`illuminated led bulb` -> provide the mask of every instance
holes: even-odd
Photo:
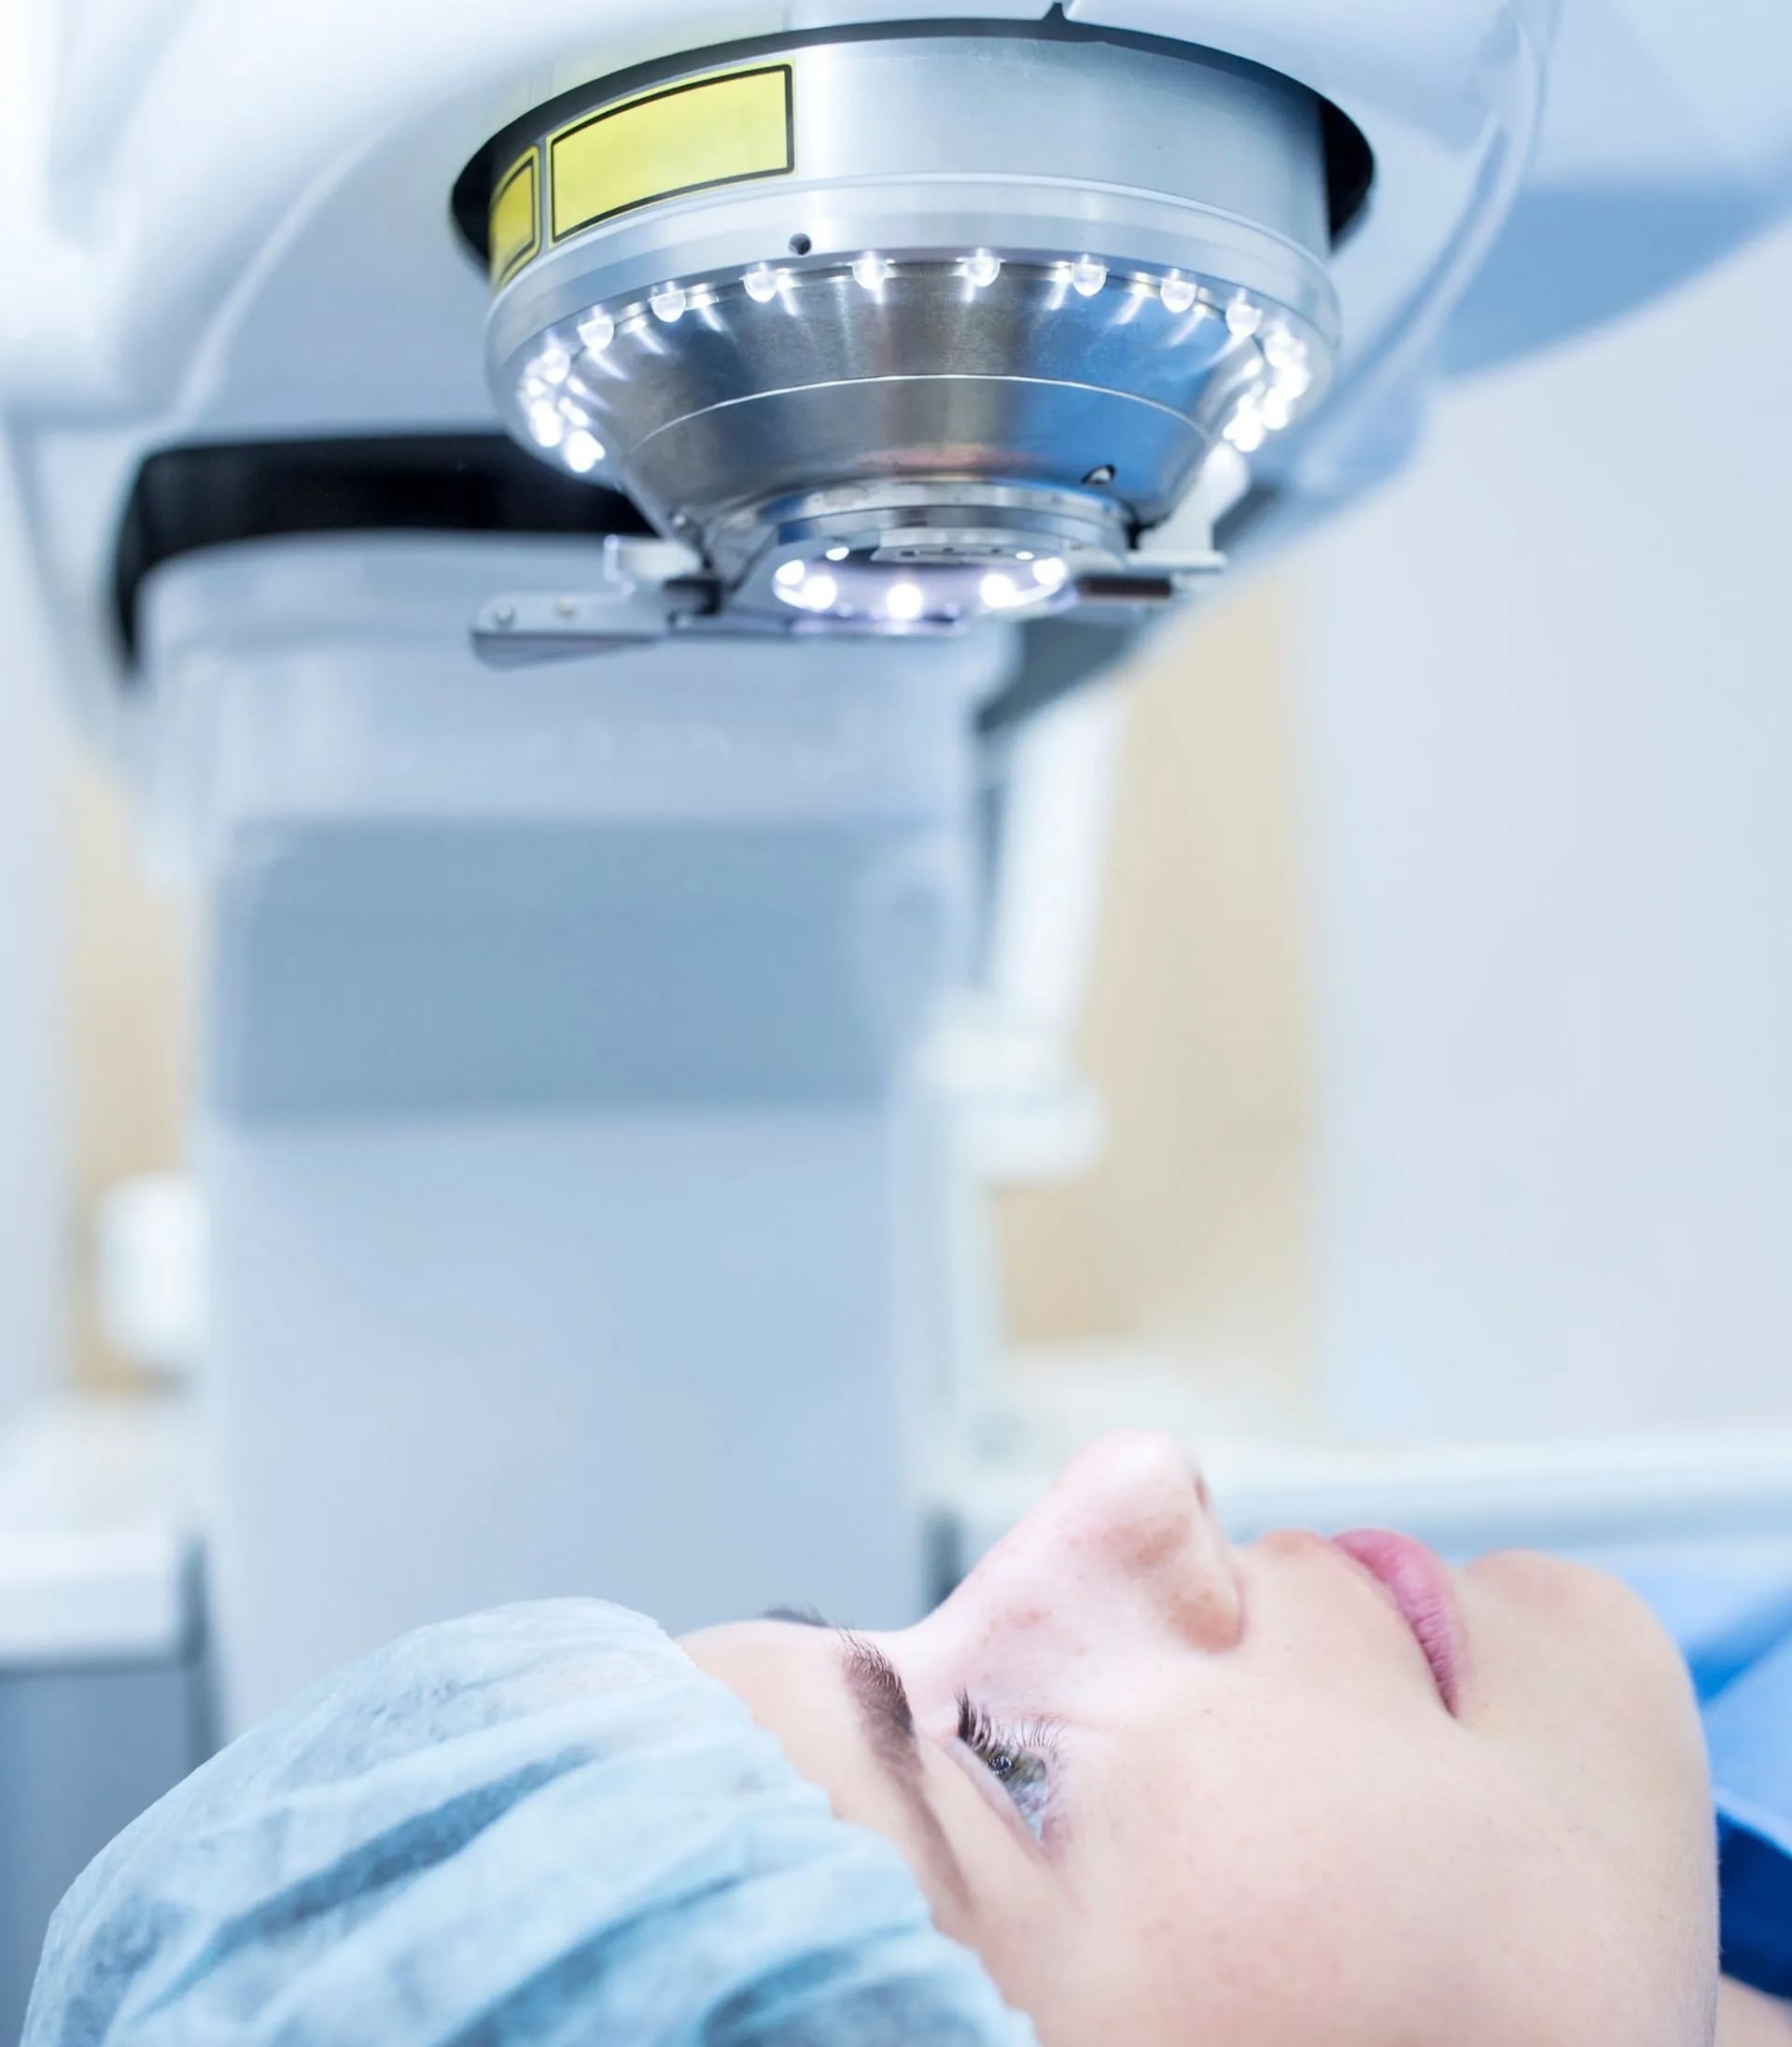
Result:
[[[1259,402],[1259,413],[1265,428],[1273,431],[1281,430],[1290,423],[1293,408],[1292,400],[1282,387],[1273,386],[1264,393]]]
[[[1276,369],[1273,388],[1292,402],[1296,401],[1310,389],[1313,380],[1312,372],[1304,362]]]
[[[978,250],[965,259],[964,274],[973,287],[984,288],[993,284],[1001,273],[1001,259],[987,250]]]
[[[851,265],[851,273],[854,279],[862,288],[874,292],[881,288],[890,273],[889,264],[878,255],[868,253],[858,257]]]
[[[563,454],[569,467],[578,473],[585,473],[602,460],[605,453],[604,447],[586,428],[575,428],[566,438]]]
[[[1241,453],[1253,453],[1262,445],[1266,430],[1264,418],[1254,404],[1247,403],[1239,406],[1224,430],[1224,438]]]
[[[845,545],[835,545],[825,550],[825,558],[832,563],[840,563],[848,559],[851,552],[849,547]]]
[[[1106,264],[1088,256],[1078,258],[1070,267],[1069,280],[1073,289],[1081,296],[1087,298],[1098,294],[1105,285],[1108,273]]]
[[[557,447],[566,434],[566,423],[555,405],[545,400],[537,400],[528,404],[526,415],[529,431],[538,443],[546,448]]]
[[[1034,564],[1033,574],[1036,582],[1047,591],[1054,591],[1061,586],[1067,579],[1069,571],[1064,561],[1057,557],[1048,557]]]
[[[885,610],[889,619],[905,623],[919,619],[925,609],[925,595],[918,585],[910,582],[899,582],[889,588],[885,598]]]
[[[546,380],[533,373],[525,373],[522,379],[520,388],[523,399],[526,401],[549,398],[551,388]]]
[[[981,600],[987,609],[999,610],[1009,608],[1020,601],[1021,594],[1014,579],[1005,573],[992,571],[983,577],[979,586]]]
[[[761,304],[766,303],[776,297],[779,288],[777,276],[768,264],[762,262],[748,270],[743,276],[744,288],[750,299]]]
[[[1197,293],[1195,283],[1179,273],[1172,273],[1163,279],[1160,288],[1161,301],[1166,310],[1174,315],[1181,315],[1188,311],[1195,303]]]
[[[804,584],[798,600],[805,608],[819,611],[829,610],[835,603],[838,594],[838,587],[834,578],[822,572],[812,577]]]
[[[572,360],[567,350],[556,342],[549,341],[529,367],[533,374],[551,384],[563,383],[569,373]]]
[[[654,315],[664,323],[670,324],[678,320],[686,309],[689,296],[683,287],[668,282],[657,287],[651,293],[650,303]]]
[[[1261,308],[1246,299],[1235,299],[1226,306],[1225,318],[1228,329],[1234,336],[1246,337],[1255,334],[1262,323],[1263,315]]]
[[[1306,367],[1308,351],[1304,342],[1285,327],[1275,325],[1265,329],[1260,340],[1260,345],[1267,360],[1273,369],[1283,370]]]
[[[595,310],[579,324],[576,330],[582,347],[593,354],[601,353],[610,345],[615,337],[615,324],[613,318],[600,310]]]
[[[799,560],[790,560],[780,565],[775,572],[774,581],[780,588],[792,589],[804,583],[808,572],[806,564]]]

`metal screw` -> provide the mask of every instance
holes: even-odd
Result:
[[[563,620],[570,620],[576,615],[576,602],[569,596],[563,596],[555,601],[554,609],[556,616]]]
[[[499,630],[508,630],[514,624],[516,616],[514,607],[507,603],[496,607],[493,613],[494,624]]]
[[[1112,484],[1114,480],[1116,471],[1112,464],[1102,464],[1090,470],[1083,480],[1085,485],[1094,486],[1104,486]]]
[[[789,248],[792,254],[801,257],[809,254],[813,246],[811,238],[805,233],[799,232],[790,236]]]

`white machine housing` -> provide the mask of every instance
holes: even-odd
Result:
[[[495,673],[469,642],[475,611],[497,592],[588,593],[602,552],[564,502],[521,516],[483,355],[488,286],[450,218],[455,181],[492,137],[593,80],[765,37],[1042,19],[1029,0],[940,0],[920,15],[869,0],[545,0],[496,8],[463,0],[144,0],[16,23],[15,229],[0,257],[0,411],[47,643],[89,737],[135,785],[153,849],[189,872],[205,904],[205,1087],[197,1143],[213,1213],[211,1583],[231,1719],[257,1714],[317,1670],[427,1616],[513,1595],[599,1588],[680,1624],[798,1597],[872,1622],[898,1619],[929,1594],[929,1424],[988,1350],[953,1105],[920,1052],[947,998],[1018,1024],[999,976],[1003,738],[1029,708],[1122,655],[1130,627],[985,621],[961,636],[650,642],[595,660]],[[1366,488],[1404,458],[1434,373],[1520,352],[1638,301],[1755,231],[1783,205],[1790,151],[1785,32],[1738,0],[1689,16],[1667,1],[1525,0],[1070,0],[1062,23],[1162,39],[1273,76],[1337,108],[1366,144],[1374,179],[1310,305],[1333,371],[1323,402],[1270,438],[1209,453],[1178,515],[1239,563]]]

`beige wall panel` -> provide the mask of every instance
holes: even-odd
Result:
[[[1223,1409],[1245,1416],[1304,1408],[1311,1353],[1313,1080],[1288,666],[1276,586],[1258,582],[1170,638],[1132,681],[1101,931],[1079,1054],[1111,1116],[1111,1145],[1095,1170],[1072,1185],[1003,1192],[997,1208],[1014,1334],[1022,1346],[1136,1341],[1187,1364]]]
[[[79,1368],[87,1379],[111,1379],[120,1368],[101,1339],[91,1295],[91,1236],[94,1205],[109,1185],[129,1174],[165,1170],[183,1161],[191,1060],[188,931],[181,906],[146,882],[126,801],[113,778],[83,762],[69,778],[70,942],[71,1027],[75,1072],[76,1325]]]

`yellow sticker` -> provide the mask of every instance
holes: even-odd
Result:
[[[791,66],[781,64],[689,80],[584,117],[558,133],[548,143],[552,234],[555,241],[613,216],[658,201],[718,186],[788,174],[794,169]]]
[[[509,171],[496,190],[488,213],[488,239],[490,275],[494,288],[501,284],[538,252],[540,246],[540,223],[538,199],[539,150],[532,147]]]

